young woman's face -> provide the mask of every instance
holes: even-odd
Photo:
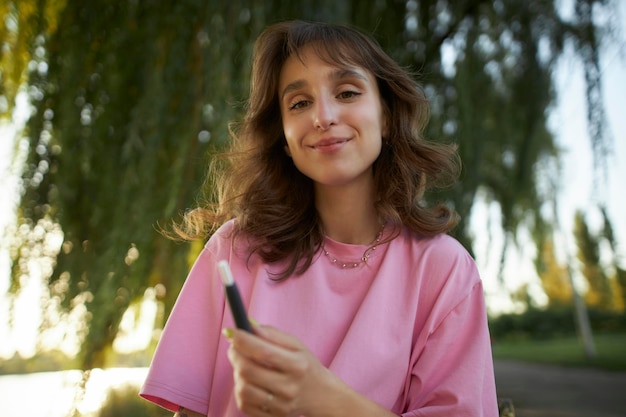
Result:
[[[373,163],[380,154],[385,125],[380,95],[375,78],[369,71],[359,67],[339,67],[326,63],[317,56],[312,48],[305,48],[301,60],[293,56],[287,59],[282,68],[279,80],[279,98],[284,132],[287,142],[287,151],[298,169],[318,185],[333,186],[345,186],[371,180]]]

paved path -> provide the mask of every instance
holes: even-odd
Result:
[[[626,372],[611,372],[592,369],[569,368],[551,365],[535,364],[504,360],[495,360],[496,384],[499,398],[509,398],[513,400],[516,417],[626,417]]]

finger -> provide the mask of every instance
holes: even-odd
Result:
[[[234,390],[238,408],[251,417],[268,415],[272,415],[276,416],[285,414],[285,401],[281,391],[281,387],[285,386],[287,381],[281,373],[261,366],[254,361],[238,353],[235,348],[231,346],[228,351],[228,357],[233,365],[234,371]],[[278,392],[273,391],[277,389]]]
[[[241,381],[263,388],[268,388],[281,383],[283,379],[282,372],[266,364],[242,354],[232,345],[228,351],[228,358],[233,367],[235,378]]]
[[[235,330],[231,341],[232,346],[238,353],[251,359],[257,363],[270,369],[282,371],[289,369],[289,363],[294,360],[294,356],[297,351],[292,347],[288,348],[278,344],[272,339],[269,332],[265,335],[266,329],[263,329],[264,334],[251,334],[245,331]],[[267,335],[270,339],[265,338]],[[292,342],[291,347],[295,344]]]
[[[280,406],[279,399],[269,390],[241,381],[236,380],[235,385],[235,398],[239,409],[247,416],[263,416],[276,415],[279,410],[282,411]]]
[[[238,352],[234,346],[231,346],[228,351],[228,358],[233,366],[234,372],[234,377],[236,384],[253,386],[268,392],[272,392],[276,399],[276,405],[275,409],[284,411],[293,400],[298,390],[294,384],[298,379],[306,370],[306,362],[290,359],[286,360],[278,366],[270,366],[266,364],[259,363],[257,359],[250,358]],[[291,356],[292,352],[284,351]]]
[[[259,337],[268,341],[278,346],[291,350],[301,350],[304,346],[300,340],[293,335],[280,330],[272,326],[255,324],[254,326],[255,334]]]

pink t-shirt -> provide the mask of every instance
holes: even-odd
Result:
[[[174,412],[181,406],[213,417],[242,416],[234,401],[232,368],[227,358],[228,343],[222,334],[222,328],[235,326],[224,299],[224,293],[216,263],[224,258],[229,261],[249,315],[262,324],[271,325],[296,336],[335,374],[354,389],[394,413],[405,416],[450,416],[494,417],[498,415],[492,359],[482,285],[474,261],[461,245],[450,236],[442,235],[432,238],[422,238],[404,228],[394,240],[375,248],[367,263],[353,269],[342,269],[323,255],[318,256],[304,274],[279,282],[271,281],[268,271],[280,271],[281,265],[268,266],[254,255],[247,264],[241,250],[232,248],[229,234],[233,226],[232,220],[223,226],[210,239],[192,268],[164,330],[140,395]],[[367,246],[342,244],[327,238],[324,246],[335,257],[342,260],[360,259]]]

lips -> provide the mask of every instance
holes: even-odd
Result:
[[[345,138],[328,138],[320,140],[311,146],[314,149],[321,151],[330,151],[335,150],[340,148],[350,140]]]

